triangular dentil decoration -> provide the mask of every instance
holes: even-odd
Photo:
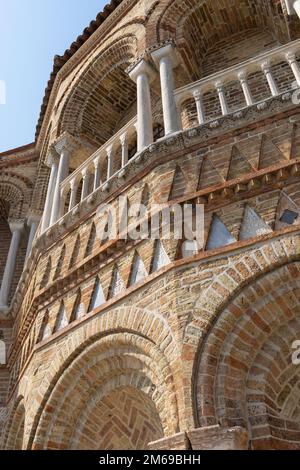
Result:
[[[76,264],[78,257],[79,254],[81,241],[80,240],[80,235],[77,235],[75,243],[73,249],[70,261],[69,268],[69,269],[73,267],[74,267],[75,263]]]
[[[91,299],[89,307],[89,313],[103,304],[105,303],[105,298],[102,286],[98,277],[95,282],[95,283]]]
[[[170,264],[170,260],[167,254],[161,241],[162,240],[156,240],[155,242],[153,259],[152,261],[152,265],[151,272],[155,272],[167,265]]]
[[[81,301],[81,292],[78,292],[73,309],[71,319],[71,321],[75,321],[84,316],[86,312],[85,311],[85,307],[83,303]]]
[[[247,204],[245,208],[243,220],[239,236],[239,240],[246,240],[251,238],[255,238],[262,235],[272,232],[272,230],[266,222]]]
[[[109,293],[109,297],[112,298],[118,295],[125,290],[126,287],[117,267],[115,267],[113,273],[112,280]]]
[[[64,328],[68,325],[68,321],[66,316],[66,312],[64,302],[62,302],[59,309],[55,326],[54,331],[55,332],[59,331]]]
[[[211,226],[209,235],[206,250],[210,250],[229,245],[237,241],[228,230],[222,221],[216,216],[214,216]]]
[[[137,252],[134,257],[129,282],[129,286],[133,285],[143,280],[147,277],[147,272],[144,264],[141,258]]]

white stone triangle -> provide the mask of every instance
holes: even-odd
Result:
[[[170,264],[170,260],[165,250],[161,241],[157,240],[155,245],[154,254],[152,265],[152,272],[155,272],[167,265]]]
[[[81,301],[81,296],[79,293],[75,302],[74,308],[72,316],[73,321],[83,317],[85,314],[85,307],[83,303]]]
[[[113,278],[110,293],[110,297],[114,297],[121,293],[121,292],[125,290],[125,285],[123,280],[121,277],[118,269],[115,269],[113,276]]]
[[[244,216],[240,232],[239,240],[245,240],[257,237],[267,233],[271,233],[273,231],[262,218],[248,205],[245,208]]]
[[[208,240],[206,249],[209,250],[215,249],[220,247],[229,245],[237,241],[228,230],[222,221],[216,216],[213,219]]]
[[[56,328],[55,331],[59,331],[60,330],[68,325],[68,321],[66,315],[64,303],[62,303],[60,307],[56,324]]]
[[[44,340],[51,336],[51,331],[48,321],[47,324],[44,326],[43,331],[42,340]]]
[[[89,311],[91,311],[97,308],[103,304],[105,303],[105,298],[102,286],[99,280],[100,279],[97,279],[92,296],[92,299],[91,299]]]
[[[136,255],[134,261],[131,274],[130,279],[129,285],[133,285],[143,280],[147,277],[147,272],[143,262],[139,255]]]

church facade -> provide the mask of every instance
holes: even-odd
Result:
[[[112,0],[62,56],[56,56],[46,91],[33,144],[0,154],[0,449],[69,449],[179,449],[300,449],[300,187],[300,1],[286,0]],[[169,209],[201,206],[204,210],[202,245],[174,235],[176,224],[171,216],[169,237],[124,237],[120,227],[112,237],[105,237],[110,217],[98,209],[109,206],[121,215],[120,199],[127,207],[124,226],[137,232],[142,223],[131,208],[144,206],[143,223],[149,225],[154,206],[158,211],[159,230],[164,229],[159,206]]]

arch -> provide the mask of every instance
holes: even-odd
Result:
[[[4,433],[4,449],[9,450],[22,450],[23,446],[24,435],[25,413],[25,409],[24,405],[23,396],[19,396],[16,401],[7,421],[6,429]]]
[[[214,318],[207,329],[196,358],[194,372],[194,392],[198,425],[203,426],[218,424],[229,427],[242,426],[248,430],[251,445],[254,449],[277,448],[300,449],[300,424],[299,417],[300,387],[299,366],[292,364],[292,343],[300,337],[299,301],[300,283],[300,261],[286,263],[258,276],[232,296],[227,297],[225,305],[213,312]]]
[[[143,357],[149,357],[150,351],[155,351],[156,359],[151,361],[168,380],[161,380],[167,387],[168,393],[172,395],[172,406],[175,412],[169,413],[172,428],[178,430],[181,422],[184,418],[180,403],[177,406],[177,400],[182,399],[173,392],[174,383],[180,383],[180,351],[171,329],[163,316],[158,313],[134,307],[121,307],[111,310],[89,320],[89,329],[78,329],[69,348],[61,348],[56,351],[56,360],[50,363],[47,373],[40,386],[39,393],[44,399],[36,411],[32,427],[32,435],[28,443],[28,449],[35,448],[41,448],[45,443],[45,433],[47,426],[47,405],[61,382],[68,373],[73,370],[72,365],[76,359],[95,343],[97,348],[106,344],[108,348],[111,338],[112,349],[114,344],[113,335],[120,334],[124,341],[133,347],[143,341],[145,350]]]
[[[175,40],[178,46],[187,69],[194,79],[201,78],[198,70],[202,59],[211,47],[235,34],[255,30],[269,32],[271,37],[281,43],[290,41],[285,18],[282,11],[275,7],[272,3],[261,0],[225,0],[221,2],[217,0],[177,0],[173,1],[163,0],[154,9],[150,18],[147,30],[147,45],[150,46],[170,40]]]
[[[66,131],[76,135],[83,135],[90,141],[99,146],[109,139],[118,126],[118,122],[122,120],[123,113],[128,110],[135,99],[135,85],[125,73],[125,69],[136,59],[138,47],[137,39],[133,34],[129,34],[122,37],[109,44],[104,50],[100,50],[87,69],[83,71],[72,85],[70,93],[64,104],[59,121],[57,136]],[[95,118],[95,109],[101,109]],[[105,114],[105,124],[102,118]],[[112,96],[116,101],[112,103]],[[108,119],[111,113],[112,119]]]
[[[96,436],[105,436],[108,441],[103,443],[104,448],[115,448],[120,444],[125,450],[124,443],[130,441],[131,448],[137,448],[138,442],[134,435],[143,431],[140,427],[133,424],[138,416],[143,417],[143,428],[151,441],[178,432],[176,398],[171,380],[167,384],[163,377],[170,376],[170,370],[167,362],[161,351],[148,339],[129,332],[125,332],[94,338],[89,346],[81,347],[74,357],[62,366],[58,374],[52,380],[52,386],[42,410],[32,448],[37,449],[82,449],[93,446],[97,450],[102,443],[97,441]],[[105,401],[123,403],[131,413],[124,410],[106,415],[106,422],[99,418],[106,408]],[[124,437],[116,442],[113,435],[107,436],[103,431],[117,426],[119,437],[123,431]],[[86,430],[91,419],[96,430],[94,436],[86,435]],[[146,442],[142,440],[139,445],[144,446]],[[123,422],[127,415],[127,425]],[[55,413],[51,412],[55,405]]]

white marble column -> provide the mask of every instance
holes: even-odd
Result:
[[[170,44],[168,44],[152,52],[151,55],[154,61],[159,68],[160,73],[161,89],[163,112],[164,119],[165,135],[168,135],[177,132],[181,130],[180,120],[175,98],[174,93],[174,75],[173,70],[179,63],[174,47]]]
[[[89,187],[90,175],[89,170],[90,169],[86,168],[82,171],[82,186],[81,201],[82,201],[88,196],[89,192]]]
[[[300,18],[300,0],[296,0],[294,1],[293,2],[293,7],[295,11],[299,18]]]
[[[217,82],[215,85],[219,98],[220,103],[223,116],[226,116],[229,112],[227,101],[226,99],[224,86],[222,82]]]
[[[55,224],[59,218],[61,206],[61,186],[62,182],[66,179],[69,174],[69,169],[70,157],[72,153],[77,147],[73,139],[68,136],[64,135],[56,142],[55,147],[56,150],[60,156],[59,164],[55,187],[51,216],[50,221],[50,225]]]
[[[100,157],[98,157],[93,160],[95,170],[94,177],[94,181],[93,190],[96,191],[101,184],[101,172]]]
[[[300,69],[295,53],[288,53],[286,57],[289,64],[292,70],[298,85],[300,88]]]
[[[25,260],[27,259],[31,251],[32,246],[35,235],[40,221],[40,216],[35,214],[30,214],[27,220],[27,224],[30,228],[29,238],[28,239],[26,255]]]
[[[141,59],[129,73],[130,78],[136,82],[137,86],[137,145],[138,151],[142,151],[153,142],[153,125],[151,103],[150,84],[154,76],[154,71],[144,59]]]
[[[0,310],[8,308],[9,299],[15,268],[21,235],[24,225],[24,221],[11,221],[9,225],[12,233],[12,236],[9,250],[7,258],[0,291]]]
[[[254,103],[251,91],[247,80],[247,76],[246,72],[242,71],[238,73],[238,78],[239,80],[243,91],[247,106],[251,106]]]
[[[123,168],[128,162],[128,146],[127,135],[125,132],[120,138],[122,153],[122,158],[121,167]]]
[[[276,96],[279,95],[279,90],[272,73],[271,71],[271,67],[269,63],[270,62],[264,62],[261,66],[262,69],[268,82],[268,84],[272,94],[272,96]]]
[[[54,195],[56,181],[57,177],[59,161],[59,157],[55,150],[52,149],[47,159],[46,163],[51,169],[50,178],[49,180],[47,193],[44,210],[42,223],[41,228],[41,233],[44,233],[46,231],[50,224],[51,215],[53,199]]]
[[[298,15],[299,19],[300,17],[300,0],[285,0],[288,15],[293,15],[294,13]]]
[[[201,90],[199,89],[194,92],[193,95],[196,105],[198,120],[199,124],[202,125],[205,123],[205,112],[203,102],[203,94]]]

